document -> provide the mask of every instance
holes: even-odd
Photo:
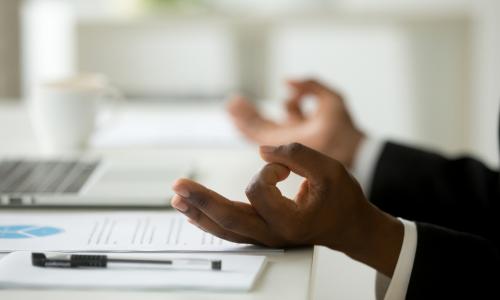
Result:
[[[186,221],[186,217],[175,211],[149,212],[103,212],[83,213],[19,212],[14,211],[8,214],[2,214],[0,220],[0,252],[8,252],[28,250],[33,251],[95,252],[282,252],[282,249],[273,249],[244,244],[238,244],[223,240],[203,231]]]
[[[244,255],[202,254],[189,254],[188,258],[218,259],[222,261],[222,268],[218,271],[174,268],[170,266],[146,266],[134,267],[114,266],[110,265],[106,268],[97,269],[87,268],[83,269],[73,268],[58,268],[36,267],[31,264],[31,252],[22,251],[9,254],[0,261],[0,288],[80,288],[147,289],[194,289],[224,291],[247,291],[251,289],[263,269],[265,262],[265,256]],[[187,254],[129,254],[119,254],[120,258],[139,259],[184,259]]]

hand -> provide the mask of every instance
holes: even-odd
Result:
[[[314,150],[297,143],[279,147],[261,146],[261,157],[269,163],[253,178],[246,191],[250,204],[229,200],[195,182],[185,179],[178,180],[173,187],[176,194],[172,201],[172,205],[187,216],[192,224],[223,239],[241,243],[251,243],[274,247],[287,247],[303,245],[322,245],[341,251],[354,258],[371,266],[391,277],[398,258],[402,242],[403,226],[397,219],[380,211],[366,200],[360,187],[340,163]],[[282,195],[276,184],[288,177],[291,171],[305,178],[293,201]]]
[[[288,84],[292,92],[291,96],[284,105],[287,113],[287,119],[281,123],[274,122],[263,117],[251,103],[242,97],[236,97],[228,104],[228,109],[235,125],[249,140],[261,145],[278,145],[298,142],[317,150],[340,161],[347,167],[351,167],[357,149],[364,137],[364,133],[356,127],[341,96],[336,92],[313,80],[305,81],[289,81]],[[316,111],[310,115],[306,115],[301,108],[301,103],[306,95],[313,95],[317,103]]]

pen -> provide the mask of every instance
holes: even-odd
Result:
[[[199,258],[184,258],[161,260],[135,259],[117,258],[111,258],[106,255],[92,255],[70,254],[72,255],[63,254],[48,258],[45,253],[32,253],[32,265],[40,267],[76,268],[84,267],[87,268],[106,268],[109,263],[121,263],[167,265],[173,266],[177,265],[184,266],[196,266],[205,267],[211,270],[220,271],[222,267],[222,260],[215,260]]]

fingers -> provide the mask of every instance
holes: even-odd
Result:
[[[258,242],[248,237],[242,236],[233,232],[224,229],[208,217],[197,208],[193,206],[188,206],[186,199],[179,195],[174,195],[172,202],[172,206],[177,209],[189,218],[189,222],[203,230],[223,239],[238,243],[244,243],[255,244]]]
[[[287,82],[289,87],[293,90],[294,96],[290,99],[298,103],[303,99],[305,95],[314,95],[318,101],[318,110],[321,111],[330,109],[339,105],[343,104],[342,96],[336,91],[329,88],[323,84],[318,82],[314,80],[309,79],[309,80],[298,81],[290,80]]]
[[[259,112],[255,106],[243,97],[237,96],[232,99],[227,105],[227,109],[235,125],[245,136],[254,141],[260,143],[265,140],[266,130],[277,127],[277,124],[263,117]]]
[[[334,171],[341,169],[341,164],[317,151],[297,143],[291,143],[293,144],[284,145],[276,147],[272,146],[260,146],[260,155],[266,162],[273,163],[278,163],[284,165],[292,171],[308,179],[310,183],[314,184],[319,182],[327,172],[330,174],[335,173]]]
[[[260,115],[255,106],[251,103],[245,98],[240,96],[235,96],[227,103],[227,108],[231,115],[239,118],[248,119],[259,119]]]
[[[276,185],[279,182],[287,178],[290,172],[288,168],[279,164],[273,163],[265,165],[262,169],[252,180],[245,191],[248,198],[257,211],[271,226],[275,226],[275,222],[282,222],[286,217],[294,214],[297,208],[296,203],[284,197]]]
[[[259,241],[264,244],[269,244],[269,231],[267,223],[260,217],[250,205],[231,201],[193,181],[186,179],[180,179],[174,183],[173,190],[186,201],[182,201],[186,207],[185,211],[191,213],[192,219],[202,220],[207,227],[209,223],[202,215],[204,215],[224,230]],[[197,211],[190,210],[195,208],[202,214],[197,216]]]

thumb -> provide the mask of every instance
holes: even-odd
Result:
[[[338,168],[342,166],[339,163],[332,159],[317,151],[298,143],[292,143],[290,144],[276,147],[272,146],[260,146],[260,155],[266,162],[282,164],[295,173],[308,179],[311,183],[315,183],[325,176],[331,168]]]

